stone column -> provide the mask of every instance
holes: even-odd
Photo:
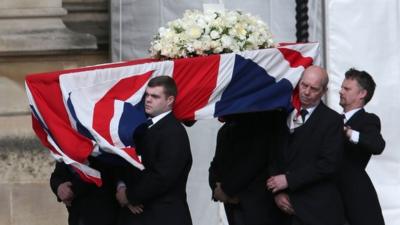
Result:
[[[96,39],[93,35],[74,32],[68,29],[62,21],[61,17],[67,14],[66,10],[62,8],[62,0],[1,0],[0,9],[0,54],[10,55],[40,52],[86,49],[97,49]]]

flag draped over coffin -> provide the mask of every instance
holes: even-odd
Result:
[[[85,163],[90,155],[97,156],[105,152],[118,155],[139,169],[145,169],[136,153],[132,137],[135,128],[145,121],[143,97],[147,83],[154,76],[167,75],[173,77],[179,89],[173,112],[178,119],[185,121],[207,119],[235,113],[252,112],[282,108],[290,109],[292,105],[292,94],[304,69],[310,65],[319,63],[319,51],[317,43],[285,45],[276,48],[165,61],[146,59],[88,67],[70,70],[30,75],[26,77],[26,89],[32,112],[33,127],[42,144],[46,146],[57,160],[62,161],[69,165],[85,180],[101,185],[101,177],[98,171],[91,168]]]

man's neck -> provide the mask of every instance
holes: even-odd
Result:
[[[354,104],[356,105],[352,105],[344,107],[343,108],[344,113],[346,113],[355,109],[363,108],[365,106],[362,104]]]
[[[301,108],[304,109],[312,109],[317,107],[321,101],[318,101],[318,102],[312,105],[304,106],[306,105],[301,105]]]
[[[151,118],[154,125],[156,123],[167,115],[172,111],[170,110],[167,111],[162,113],[158,115]]]

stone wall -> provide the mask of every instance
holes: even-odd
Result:
[[[109,31],[108,0],[1,0],[0,9],[0,225],[67,225],[67,212],[63,204],[57,202],[49,186],[49,178],[54,166],[54,161],[47,150],[41,145],[31,129],[31,121],[28,104],[24,88],[24,80],[26,75],[36,73],[68,69],[110,62],[109,58],[108,39]]]
[[[47,150],[44,149],[35,137],[14,137],[0,138],[0,225],[67,225],[67,213],[65,208],[62,204],[58,203],[49,186],[49,177],[54,166],[54,161],[50,156]]]

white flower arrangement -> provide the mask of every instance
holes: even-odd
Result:
[[[199,56],[222,53],[226,53],[260,49],[274,47],[274,43],[272,38],[272,34],[269,30],[267,24],[257,17],[238,11],[228,11],[224,13],[214,12],[204,13],[197,10],[187,10],[184,14],[183,18],[168,22],[167,27],[160,27],[151,44],[150,50],[152,58],[165,59],[184,58],[188,57]]]

